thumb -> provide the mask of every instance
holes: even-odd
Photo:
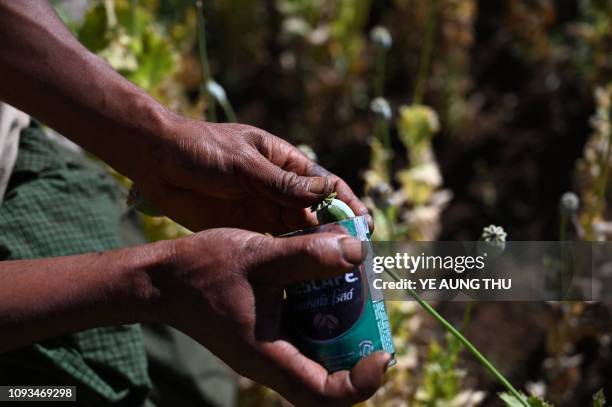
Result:
[[[362,242],[347,235],[327,233],[314,234],[284,238],[274,238],[266,251],[262,256],[256,270],[256,277],[268,283],[274,283],[285,286],[311,279],[317,279],[326,278],[348,272],[362,263]]]
[[[252,186],[260,193],[282,205],[298,208],[302,208],[313,205],[328,195],[333,192],[334,185],[332,179],[327,176],[302,176],[292,171],[287,171],[271,162],[265,156],[261,155],[255,164],[244,168],[248,179],[252,182]]]

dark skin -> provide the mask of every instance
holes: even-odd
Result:
[[[313,163],[290,144],[260,129],[248,125],[210,123],[183,118],[165,108],[140,89],[124,79],[102,60],[85,49],[64,26],[46,1],[19,1],[1,0],[0,5],[0,75],[11,80],[0,80],[0,98],[41,120],[104,160],[120,172],[134,180],[145,196],[169,216],[195,231],[216,226],[247,228],[272,233],[291,230],[313,222],[304,209],[334,190],[359,215],[368,215],[367,208],[341,179]]]
[[[316,203],[334,190],[356,213],[369,216],[368,211],[344,181],[307,158],[297,149],[283,140],[255,127],[239,124],[223,124],[207,123],[173,116],[174,128],[169,137],[162,139],[149,157],[151,161],[146,167],[154,169],[135,177],[141,191],[165,213],[172,214],[173,219],[196,230],[213,227],[238,227],[256,231],[278,234],[318,224],[309,210],[304,208]],[[204,201],[206,210],[201,209]]]
[[[46,338],[93,327],[145,321],[154,321],[172,325],[198,340],[240,373],[273,388],[290,401],[300,405],[347,405],[369,398],[380,385],[390,355],[378,352],[361,361],[351,370],[328,374],[323,367],[303,355],[282,335],[279,326],[283,287],[301,280],[331,276],[348,271],[361,261],[360,242],[342,235],[322,234],[281,239],[268,237],[256,232],[282,233],[315,223],[307,208],[334,190],[358,214],[368,215],[364,205],[341,179],[311,162],[290,144],[260,129],[241,124],[215,124],[183,118],[169,111],[80,45],[65,28],[48,3],[41,0],[0,0],[0,98],[40,119],[134,180],[145,197],[166,214],[197,233],[185,238],[114,251],[36,260],[0,262],[0,352]]]

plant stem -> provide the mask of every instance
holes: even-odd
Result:
[[[465,332],[471,320],[471,317],[474,303],[471,299],[467,304],[466,308],[464,312],[464,315],[461,327],[461,331]]]
[[[422,299],[416,291],[412,289],[406,289],[409,293],[417,302],[420,306],[438,321],[441,325],[464,345],[476,358],[524,407],[530,407],[526,400],[478,349],[428,303]],[[385,268],[385,271],[396,281],[401,281],[400,277],[395,272]]]
[[[232,106],[228,99],[223,99],[225,100],[220,100],[219,102],[225,114],[228,121],[229,122],[235,123],[237,122],[237,118]]]
[[[133,38],[136,34],[137,12],[137,0],[130,0],[130,34]]]
[[[436,22],[436,17],[438,6],[438,0],[432,0],[430,5],[423,46],[421,50],[419,65],[419,69],[414,91],[413,104],[421,104],[423,96],[428,73],[431,61],[431,57],[433,48],[433,41]]]
[[[389,175],[390,180],[392,176],[391,171],[391,165],[390,160],[393,152],[391,146],[391,142],[389,130],[389,124],[385,119],[381,119],[381,133],[382,143],[385,149],[385,153],[387,154],[387,160]]]
[[[380,142],[383,148],[383,157],[385,173],[384,175],[386,183],[391,181],[393,177],[392,170],[392,165],[391,161],[393,156],[393,152],[391,148],[391,143],[389,129],[389,123],[385,118],[379,117],[375,119],[375,125],[374,132],[375,136]]]
[[[376,54],[375,78],[374,91],[375,97],[382,97],[384,90],[385,75],[386,59],[386,50],[382,48],[378,48]]]
[[[560,242],[566,240],[567,218],[567,214],[562,210],[560,221],[559,238]]]
[[[207,81],[212,79],[210,72],[210,68],[207,54],[206,45],[205,22],[203,10],[203,5],[201,0],[195,2],[197,14],[197,23],[198,39],[200,63],[201,65],[203,80],[203,84],[207,83]],[[205,86],[204,91],[206,97],[208,112],[207,110],[208,115],[207,119],[212,122],[216,122],[217,118],[215,104],[215,100]]]
[[[112,30],[116,28],[118,23],[117,20],[114,3],[110,0],[105,0],[103,3],[106,12],[109,30],[110,29]]]
[[[396,208],[392,205],[388,205],[390,206],[383,211],[384,216],[386,221],[389,232],[389,240],[393,241],[398,239],[401,237],[397,235],[395,226],[396,220]]]

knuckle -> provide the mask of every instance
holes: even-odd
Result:
[[[248,174],[252,171],[258,171],[258,167],[262,166],[261,165],[260,160],[260,155],[256,153],[253,149],[249,148],[244,148],[237,152],[234,156],[234,163],[233,167],[235,172],[241,174]]]
[[[252,167],[257,165],[258,160],[258,156],[254,150],[250,149],[245,149],[237,153],[238,161],[242,163],[243,166]]]
[[[300,177],[294,172],[287,171],[283,173],[278,182],[277,186],[279,191],[284,194],[288,194],[294,192],[296,192],[299,187]]]
[[[267,238],[262,236],[254,235],[249,237],[242,243],[241,250],[241,256],[243,256],[243,260],[252,266],[257,266],[265,257],[269,252],[267,244],[268,244]]]
[[[336,259],[342,258],[334,254],[333,247],[329,238],[324,238],[320,236],[315,236],[307,242],[305,250],[308,257],[313,262],[324,268],[336,266]]]
[[[308,169],[308,173],[315,176],[324,176],[328,177],[331,181],[335,183],[336,181],[334,177],[336,176],[330,172],[326,169],[317,163],[313,162],[311,162],[310,166]]]
[[[303,243],[302,247],[302,251],[304,255],[310,258],[317,258],[319,252],[318,245],[317,241],[311,238],[309,238]]]
[[[250,140],[253,146],[263,155],[270,159],[272,159],[278,152],[282,150],[280,147],[284,141],[281,139],[261,129],[257,129],[251,136]]]
[[[240,125],[238,132],[239,137],[248,143],[257,147],[263,142],[264,136],[264,132],[262,130],[250,125]]]

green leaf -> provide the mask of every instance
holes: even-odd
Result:
[[[593,407],[605,407],[606,401],[603,389],[601,389],[593,395]]]
[[[443,349],[437,341],[431,341],[424,367],[423,381],[417,392],[417,399],[427,405],[437,405],[442,402],[450,402],[459,395],[461,388],[461,383],[462,379],[465,375],[465,371],[458,366],[459,362],[459,354],[460,344],[453,349]],[[450,338],[449,334],[446,338],[448,342]]]
[[[86,15],[83,23],[77,31],[77,37],[81,43],[91,51],[95,53],[103,49],[108,45],[110,40],[107,29],[108,22],[105,7],[100,3],[88,11]]]
[[[127,32],[133,37],[138,38],[142,37],[148,26],[155,24],[153,12],[141,7],[132,8],[131,4],[125,2],[116,4],[115,12],[116,12],[118,22],[121,26],[126,28]]]
[[[126,77],[139,86],[149,91],[157,85],[168,75],[172,74],[176,67],[176,63],[178,58],[170,43],[158,34],[150,30],[144,32],[142,39],[143,50],[141,54],[137,56],[138,64],[138,68],[133,72],[127,74]]]

